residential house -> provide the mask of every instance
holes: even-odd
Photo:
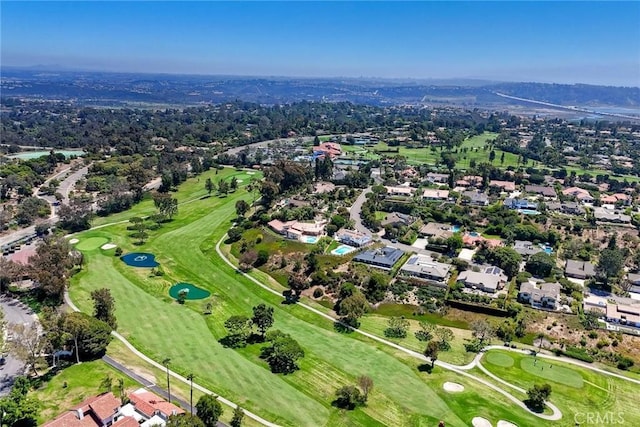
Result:
[[[530,282],[525,282],[520,285],[520,290],[518,294],[518,300],[531,305],[536,308],[557,309],[560,297],[561,284],[557,283],[543,283],[538,285]]]
[[[412,197],[415,192],[416,189],[408,186],[384,186],[387,191],[386,195],[391,196],[395,196]]]
[[[596,220],[604,222],[623,223],[630,223],[632,218],[628,215],[622,213],[614,209],[610,209],[606,207],[595,207],[594,210],[594,216]]]
[[[638,293],[640,293],[640,274],[638,273],[628,273],[627,276],[627,281],[628,281],[630,285],[629,292]]]
[[[323,142],[319,146],[313,147],[314,154],[324,155],[328,155],[332,159],[341,155],[342,153],[340,144],[332,142]]]
[[[406,276],[417,278],[442,287],[446,287],[452,266],[449,264],[437,262],[433,260],[429,255],[417,254],[411,256],[405,264],[400,269],[400,274]]]
[[[530,185],[525,185],[525,192],[531,194],[535,194],[543,197],[546,199],[556,199],[557,195],[554,188],[548,186]]]
[[[306,236],[319,236],[324,234],[325,228],[327,221],[325,220],[311,222],[307,222],[295,221],[297,220],[283,222],[277,219],[269,222],[268,226],[277,233],[282,235],[290,239],[300,239]]]
[[[147,426],[159,425],[163,427],[170,415],[181,415],[186,413],[183,409],[167,401],[153,393],[148,391],[144,387],[128,394],[129,403],[123,407],[121,411],[141,421],[145,421]],[[143,427],[146,424],[142,423]]]
[[[607,322],[632,327],[640,328],[640,304],[625,304],[607,303],[605,318]]]
[[[353,259],[353,261],[364,263],[379,268],[386,270],[390,270],[404,254],[403,250],[388,246],[381,248],[368,250],[356,255]]]
[[[431,189],[425,189],[422,196],[423,200],[434,201],[443,200],[447,200],[449,196],[449,190]]]
[[[106,427],[110,426],[119,427],[135,427],[139,425],[134,418],[128,417],[122,417],[122,419],[117,419],[121,406],[121,401],[111,391],[97,396],[92,396],[70,410],[55,419],[44,424],[43,427]]]
[[[419,232],[420,236],[429,238],[430,237],[446,239],[452,236],[454,232],[452,226],[448,224],[430,222],[420,228]]]
[[[568,201],[565,202],[550,202],[546,204],[548,209],[552,211],[557,212],[563,213],[569,215],[585,215],[585,209],[578,202]]]
[[[515,183],[510,181],[491,180],[489,183],[489,187],[499,188],[503,191],[507,192],[511,192],[515,191],[516,187]]]
[[[447,183],[449,178],[448,174],[435,173],[429,172],[426,176],[427,181],[428,181],[432,183]]]
[[[386,215],[384,220],[381,221],[382,228],[390,224],[396,226],[404,225],[405,226],[411,226],[416,220],[415,218],[409,215],[396,212],[393,212]]]
[[[567,260],[565,268],[565,275],[568,277],[572,277],[580,279],[587,279],[595,276],[595,269],[594,265],[587,261],[577,260]]]
[[[465,287],[483,291],[492,294],[503,288],[507,282],[508,278],[500,268],[493,266],[489,266],[478,272],[469,270],[461,272],[458,276],[457,282],[464,284]]]
[[[506,198],[503,203],[507,208],[515,210],[524,210],[522,209],[531,210],[538,210],[538,203],[530,201],[525,199],[513,198]]]
[[[466,191],[462,193],[463,201],[468,200],[468,204],[475,206],[489,206],[489,198],[485,193],[477,191]]]
[[[528,257],[528,256],[544,251],[540,246],[529,241],[524,241],[516,240],[514,243],[513,248],[515,251],[524,257]]]
[[[369,245],[372,241],[371,236],[357,231],[345,229],[340,229],[335,233],[334,238],[339,242],[350,246],[357,247],[361,247]]]
[[[568,196],[574,197],[583,203],[593,203],[594,199],[587,190],[579,187],[570,187],[562,191],[563,195]]]

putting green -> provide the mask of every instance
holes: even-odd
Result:
[[[499,366],[508,368],[514,365],[514,359],[510,355],[502,353],[494,352],[488,352],[486,355],[486,361],[492,364]]]
[[[183,282],[179,282],[172,286],[169,291],[170,296],[175,299],[178,299],[180,291],[184,289],[187,290],[186,299],[191,300],[203,299],[210,296],[210,292],[206,290],[199,288],[192,284]]]
[[[544,359],[539,358],[534,366],[534,362],[535,358],[531,357],[521,359],[520,364],[521,368],[525,371],[536,376],[571,387],[578,388],[583,388],[583,377],[575,370],[552,364]]]
[[[80,240],[75,247],[75,248],[79,250],[84,251],[94,250],[100,248],[103,244],[108,243],[108,239],[104,237],[88,237],[90,238]]]

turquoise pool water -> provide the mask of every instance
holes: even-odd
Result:
[[[519,212],[526,215],[536,215],[540,214],[540,212],[536,210],[530,209],[519,209],[518,212]]]
[[[462,228],[458,225],[454,225],[451,227],[451,231],[455,233],[459,232],[461,229]]]
[[[314,244],[318,242],[319,238],[320,237],[314,236],[305,236],[301,239],[304,243],[313,244]]]
[[[480,234],[476,232],[469,232],[468,235],[472,237],[478,237]]]
[[[356,248],[346,245],[341,245],[338,247],[330,252],[334,255],[343,255],[347,254],[356,250]]]
[[[544,245],[540,244],[540,246],[543,250],[546,253],[550,255],[553,253],[553,248],[547,245]]]

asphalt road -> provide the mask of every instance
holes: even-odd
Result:
[[[118,362],[106,355],[102,357],[103,361],[124,374],[141,384],[147,389],[167,400],[168,400],[168,394],[165,388],[158,386],[147,379],[137,374]],[[172,394],[171,401],[178,405],[188,413],[191,411],[191,405],[186,401],[173,395]],[[219,421],[216,426],[221,427],[227,427],[227,425]],[[194,405],[193,410],[194,415],[197,411]]]
[[[36,316],[32,313],[30,309],[20,302],[2,295],[0,298],[0,305],[4,313],[4,319],[7,324],[21,324],[30,325],[37,320]],[[5,364],[0,367],[0,396],[8,394],[13,384],[15,377],[24,374],[24,362],[17,359],[10,354],[5,354]]]
[[[84,167],[75,172],[72,173],[64,178],[61,182],[58,191],[64,196],[63,203],[67,203],[69,199],[69,194],[77,182],[86,175],[88,171],[88,167]],[[24,237],[31,235],[35,233],[35,225],[31,226],[14,231],[4,236],[0,236],[0,246],[17,241]],[[51,207],[51,214],[49,218],[49,223],[52,225],[58,221],[58,217],[56,214],[56,207],[52,204],[55,202],[55,198],[51,196],[38,195],[36,188],[34,195],[48,202]],[[65,169],[45,181],[44,185],[54,178],[56,179],[61,176],[69,172],[69,169]]]
[[[397,242],[392,242],[389,240],[372,233],[362,222],[360,213],[361,213],[362,206],[366,200],[366,195],[371,192],[371,187],[368,187],[363,190],[349,210],[350,214],[350,219],[354,221],[354,228],[359,232],[367,234],[373,234],[374,237],[386,245],[398,248],[408,253],[413,252],[434,257],[441,255],[434,252]]]

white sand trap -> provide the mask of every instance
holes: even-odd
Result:
[[[75,238],[73,238],[69,240],[69,243],[72,244],[77,244],[79,241],[79,239]]]
[[[246,172],[247,175],[255,175],[255,172]]]
[[[492,425],[489,420],[486,419],[481,417],[474,417],[472,420],[472,425],[475,427],[492,427]]]
[[[446,382],[442,385],[445,391],[455,393],[464,391],[464,386],[460,384],[451,382]]]
[[[102,244],[101,249],[105,250],[109,250],[117,247],[117,245],[111,243],[107,243],[103,245]]]
[[[518,427],[517,425],[508,421],[503,420],[499,420],[497,424],[497,427]]]
[[[241,183],[244,181],[240,179],[239,180],[238,178],[237,183]]]

